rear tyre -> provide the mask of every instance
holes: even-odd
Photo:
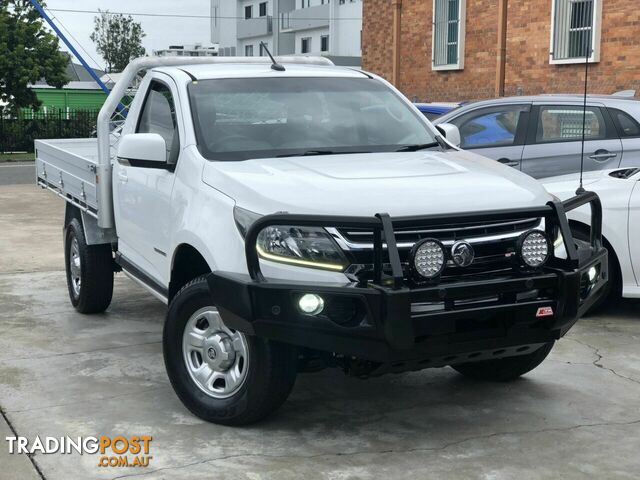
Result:
[[[216,307],[212,305],[209,289],[205,277],[199,277],[182,288],[172,300],[168,311],[163,334],[164,359],[167,372],[175,392],[185,406],[195,415],[206,421],[228,425],[245,425],[258,421],[272,413],[286,400],[294,385],[297,372],[297,348],[246,334],[226,327]]]
[[[553,348],[555,342],[549,342],[537,350],[529,354],[519,356],[461,364],[452,366],[455,370],[467,377],[478,380],[500,382],[506,382],[514,380],[523,375],[533,370],[543,362]]]
[[[98,245],[87,245],[82,225],[76,217],[69,222],[65,231],[65,254],[66,276],[69,295],[72,304],[78,312],[88,314],[102,312],[108,308],[112,299],[113,291],[113,258],[110,244]]]

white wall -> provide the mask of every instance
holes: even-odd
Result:
[[[273,4],[272,0],[239,0],[241,1],[237,1],[239,15],[237,16],[244,18],[244,10],[245,6],[251,5],[253,7],[252,10],[253,18],[259,17],[259,4],[265,1],[267,2],[267,15],[272,17],[273,13]],[[231,3],[235,2],[237,0],[222,0]]]
[[[313,29],[300,31],[295,33],[295,54],[302,54],[302,38],[311,37],[311,51],[305,54],[310,55],[319,55],[321,52],[321,36],[329,34],[329,28],[322,28],[320,29]],[[322,53],[328,53],[327,51]]]
[[[267,44],[268,48],[273,52],[273,38],[272,35],[256,37],[240,40],[238,40],[238,45],[237,56],[245,56],[245,45],[253,45],[253,56],[260,56],[260,44],[263,40]]]
[[[332,10],[331,35],[331,54],[338,56],[361,56],[362,5],[363,0],[346,0],[345,4],[340,5],[338,0],[332,0],[331,5]]]
[[[220,49],[232,47],[236,47],[237,43],[237,21],[233,17],[237,17],[237,8],[236,1],[224,0],[211,0],[211,37],[212,43],[218,43]]]

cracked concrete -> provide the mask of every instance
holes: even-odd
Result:
[[[37,436],[144,434],[153,436],[150,467],[146,469],[100,468],[97,455],[35,455],[34,459],[45,479],[130,478],[298,479],[449,478],[507,479],[514,478],[638,478],[640,471],[640,349],[640,302],[623,301],[615,309],[580,321],[539,368],[515,383],[487,384],[467,380],[450,369],[437,369],[361,381],[331,370],[300,376],[292,395],[276,416],[258,425],[238,430],[204,423],[185,410],[172,391],[164,371],[160,342],[165,307],[120,274],[117,278],[113,304],[104,315],[80,316],[69,307],[62,269],[61,227],[63,207],[58,199],[31,186],[0,188],[0,331],[0,406],[17,432],[30,438]],[[40,477],[27,458],[8,456],[5,444],[0,449],[0,479]],[[11,462],[22,462],[24,476],[9,476],[19,470],[4,468]]]

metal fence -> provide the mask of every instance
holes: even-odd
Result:
[[[96,137],[96,121],[99,110],[81,110],[49,109],[36,111],[28,110],[23,110],[16,114],[11,115],[0,110],[0,153],[19,152],[33,152],[33,143],[35,139],[62,138],[79,138]]]

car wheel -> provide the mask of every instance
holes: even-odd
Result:
[[[102,312],[108,308],[112,299],[113,291],[113,261],[111,245],[107,244],[101,245],[87,245],[82,225],[77,218],[73,218],[65,230],[65,262],[67,283],[70,300],[72,304],[78,312],[87,314]]]
[[[481,361],[456,365],[452,365],[453,368],[464,376],[478,380],[501,382],[511,381],[531,371],[541,364],[546,358],[554,346],[554,342],[549,342],[530,354],[523,355],[492,360]]]
[[[184,405],[195,415],[210,422],[228,425],[242,425],[256,422],[273,412],[286,400],[294,385],[297,372],[297,348],[249,335],[227,327],[216,307],[212,305],[210,292],[205,277],[199,277],[182,288],[171,302],[164,327],[163,340],[165,366],[173,388]]]

